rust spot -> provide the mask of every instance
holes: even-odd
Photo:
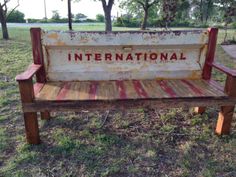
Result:
[[[56,45],[61,46],[67,45],[66,44],[66,43],[60,40],[59,39],[56,43]]]
[[[190,74],[189,79],[200,79],[202,74],[201,71],[192,71],[191,76]]]
[[[58,39],[58,34],[56,33],[52,33],[46,36],[49,38],[52,39]]]

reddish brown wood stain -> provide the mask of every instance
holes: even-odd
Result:
[[[135,80],[133,81],[134,87],[135,89],[138,94],[141,98],[148,98],[149,97],[148,94],[144,89],[140,82],[141,81]]]
[[[156,98],[154,99],[171,98],[179,98],[208,97],[212,97],[227,96],[221,91],[215,87],[219,84],[209,85],[208,81],[202,80],[164,80],[160,81],[152,80],[144,81],[146,80],[135,80],[131,81],[115,81],[115,85],[114,81],[95,81],[67,82],[48,82],[41,88],[36,96],[36,100],[56,100],[60,101],[73,100],[80,100],[78,99],[87,100],[114,100],[118,99],[120,100],[127,99]],[[107,87],[110,90],[106,90]],[[112,86],[114,84],[114,87]]]
[[[218,30],[217,28],[210,28],[208,29],[209,33],[209,36],[208,49],[205,62],[205,65],[204,65],[202,77],[207,80],[211,78],[211,74],[212,68],[211,64],[213,63],[215,55],[216,46],[217,42],[217,38]]]
[[[67,82],[63,85],[63,87],[62,88],[57,96],[56,100],[63,100],[67,97],[66,96],[70,89],[71,83]]]
[[[180,80],[184,83],[188,86],[189,86],[189,88],[197,94],[203,95],[202,91],[191,83],[186,80]]]
[[[176,93],[174,91],[170,86],[169,88],[167,81],[163,80],[159,81],[157,81],[159,85],[160,85],[164,92],[165,91],[169,96],[173,97],[177,97]]]
[[[44,62],[42,46],[41,41],[41,29],[39,28],[32,28],[30,29],[31,37],[32,46],[33,58],[34,64],[38,64],[42,65],[42,67],[38,73],[36,75],[37,82],[43,83],[46,82],[46,75],[44,66]]]
[[[116,85],[118,89],[119,95],[121,99],[126,99],[127,97],[125,90],[125,89],[123,81],[117,80],[116,83]]]
[[[96,94],[98,86],[98,82],[94,81],[91,81],[90,87],[89,90],[89,99],[93,99],[92,100],[96,99]]]

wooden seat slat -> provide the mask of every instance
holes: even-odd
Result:
[[[177,80],[170,80],[169,79],[168,84],[175,92],[180,97],[186,96],[187,95],[189,97],[193,97],[195,95],[197,94],[192,93],[192,90],[188,89],[183,83],[182,84],[180,80],[176,81]]]
[[[204,97],[226,97],[225,93],[215,88],[206,81],[202,80],[127,80],[125,81],[89,81],[67,82],[50,82],[46,83],[36,96],[37,101],[38,100],[64,101],[71,100],[110,100],[133,99],[151,99],[174,98],[172,97],[179,98]]]
[[[40,98],[42,100],[56,100],[56,98],[59,92],[62,88],[61,87],[63,86],[63,82],[50,82],[46,83],[39,93],[36,96],[36,98]]]
[[[34,86],[34,94],[36,95],[40,92],[44,85],[44,83],[35,83]]]

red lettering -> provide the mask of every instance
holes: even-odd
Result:
[[[116,60],[123,60],[123,54],[116,54]]]
[[[71,55],[72,54],[68,53],[68,61],[71,61]]]
[[[183,53],[181,53],[180,58],[180,60],[186,60],[186,58]]]
[[[90,61],[92,54],[85,54],[85,56],[86,56],[88,61]]]
[[[97,61],[101,61],[101,54],[97,53],[95,55],[95,60]]]
[[[163,62],[163,60],[167,60],[168,58],[168,53],[162,53],[160,54],[160,58]]]
[[[170,59],[171,60],[177,60],[177,56],[176,53],[173,53]]]
[[[144,59],[146,62],[147,58],[147,53],[145,53],[144,55]]]
[[[108,53],[106,53],[105,56],[105,60],[110,60],[111,62],[112,58],[112,54]]]
[[[126,60],[133,60],[133,58],[131,53],[129,53],[126,58]]]
[[[151,61],[152,60],[156,60],[158,56],[157,53],[151,53],[150,56]]]
[[[137,60],[140,60],[140,55],[141,57],[142,53],[135,53],[135,54],[137,58]]]
[[[79,60],[82,61],[82,54],[79,54],[79,55],[75,53],[74,56],[75,61]]]

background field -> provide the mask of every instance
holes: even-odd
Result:
[[[220,176],[225,177],[236,176],[236,114],[234,114],[234,119],[232,127],[232,132],[230,136],[217,137],[214,133],[215,124],[216,124],[218,108],[210,108],[202,115],[195,115],[190,109],[148,110],[143,109],[133,110],[128,110],[125,112],[117,111],[103,112],[99,111],[93,112],[81,112],[61,113],[53,114],[53,118],[49,121],[40,121],[40,129],[42,144],[37,146],[32,146],[25,143],[23,120],[22,115],[17,84],[14,78],[19,73],[23,71],[32,61],[29,31],[28,27],[9,28],[11,40],[7,41],[0,40],[0,161],[0,176],[20,176],[24,177],[37,176],[206,176],[210,177]],[[226,55],[219,44],[217,50],[217,60],[232,68],[236,68],[236,61]],[[75,26],[74,30],[103,30],[105,26],[101,25],[85,26]],[[226,76],[214,71],[214,78],[223,83]],[[229,30],[229,38],[236,37],[236,30]],[[223,32],[220,30],[218,43],[223,40]],[[44,26],[44,29],[54,29],[56,27]],[[126,28],[114,28],[114,30],[129,30]],[[61,26],[55,29],[68,29]]]

